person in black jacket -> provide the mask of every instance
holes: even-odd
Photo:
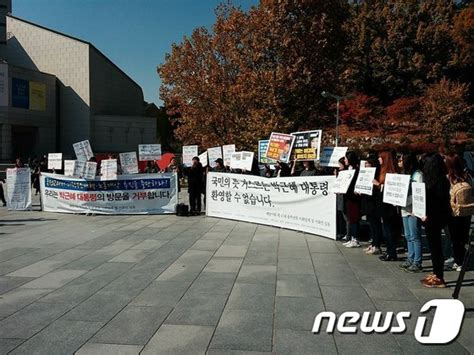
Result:
[[[442,244],[441,233],[442,229],[446,226],[451,214],[450,199],[450,184],[447,176],[447,169],[443,159],[438,153],[430,156],[426,157],[423,167],[423,172],[426,190],[426,217],[422,219],[425,225],[426,235],[431,253],[431,257],[433,266],[433,273],[427,275],[424,279],[420,280],[423,286],[431,288],[441,288],[446,287],[444,279],[444,258]]]
[[[198,157],[194,157],[192,160],[192,166],[186,170],[186,174],[188,178],[188,187],[190,210],[190,215],[199,215],[201,211],[201,194],[204,189],[203,178],[204,174],[204,170],[200,161]]]
[[[355,184],[358,176],[359,171],[359,167],[360,161],[358,156],[353,152],[348,152],[346,156],[345,163],[349,170],[354,170],[354,174],[353,178],[345,195],[345,208],[346,214],[348,221],[349,229],[348,233],[351,238],[348,242],[344,243],[343,245],[348,248],[353,248],[360,247],[360,244],[358,240],[359,226],[361,217],[360,204],[360,196],[354,193]]]

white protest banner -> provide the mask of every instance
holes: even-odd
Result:
[[[117,160],[115,159],[109,159],[105,160],[101,160],[101,180],[116,180],[117,178]]]
[[[295,138],[295,135],[280,133],[272,132],[270,136],[266,154],[267,158],[276,160],[282,162],[287,163],[289,162],[292,149]]]
[[[411,182],[412,190],[412,213],[417,217],[421,218],[426,217],[426,193],[425,184],[423,183]]]
[[[349,187],[355,175],[356,170],[342,170],[344,171],[339,171],[338,175],[334,182],[331,186],[331,192],[334,193],[346,194]]]
[[[109,181],[101,181],[98,177],[94,180],[88,180],[68,177],[52,174],[43,174],[40,179],[43,210],[49,212],[79,213],[114,214],[175,214],[177,202],[177,175],[173,172],[163,174],[145,174],[119,175],[117,180]]]
[[[321,166],[332,167],[337,167],[339,166],[339,162],[338,162],[340,158],[345,157],[346,153],[347,153],[348,147],[324,147],[321,154],[320,159],[320,164]]]
[[[243,175],[211,172],[207,176],[206,216],[237,220],[286,228],[310,233],[336,239],[336,195],[328,192],[329,187],[335,180],[334,176],[289,177],[268,179],[263,177],[248,175]]]
[[[86,162],[86,164],[83,176],[84,179],[91,180],[95,179],[97,171],[97,163],[95,162]]]
[[[86,167],[86,161],[84,161],[76,160],[75,163],[74,167],[73,176],[78,177],[83,177]]]
[[[90,144],[88,140],[83,141],[72,144],[78,161],[88,161],[93,155],[92,149]]]
[[[215,160],[220,159],[222,159],[222,151],[221,147],[214,147],[212,148],[208,148],[207,153],[208,151],[209,165],[210,167],[214,168],[216,165]]]
[[[198,146],[196,145],[190,145],[188,146],[183,146],[182,157],[183,166],[190,167],[192,166],[192,158],[198,156]]]
[[[231,154],[230,165],[231,168],[234,169],[242,169],[242,162],[241,164],[242,158],[242,152],[235,152]]]
[[[222,146],[223,155],[224,165],[226,166],[230,166],[231,158],[231,156],[236,150],[235,144],[230,144],[232,145],[226,145]]]
[[[319,160],[320,156],[320,149],[322,134],[322,130],[314,130],[310,131],[298,132],[290,133],[295,136],[295,141],[293,146],[292,159],[302,161],[310,161]]]
[[[6,169],[7,187],[7,210],[31,210],[32,206],[31,191],[31,170],[28,168],[15,168],[11,169]]]
[[[62,168],[62,153],[49,153],[48,156],[48,169],[61,170]]]
[[[199,155],[198,157],[200,162],[203,167],[206,167],[208,164],[208,153],[206,150],[205,152]]]
[[[385,178],[385,182],[383,188],[383,202],[386,203],[398,206],[405,207],[407,202],[408,193],[410,181],[410,175],[401,174],[397,174],[387,173]]]
[[[145,161],[160,160],[162,155],[161,146],[161,144],[140,144],[139,147],[139,160],[141,161]]]
[[[367,168],[360,168],[358,178],[357,178],[354,190],[355,193],[364,194],[371,196],[373,192],[373,182],[375,175],[376,171],[376,167],[369,167]]]
[[[241,153],[241,169],[248,171],[251,171],[252,169],[253,161],[254,157],[254,153],[253,152],[243,151]]]
[[[74,172],[75,166],[76,161],[74,160],[65,160],[64,163],[64,175],[67,176],[74,176]]]
[[[138,164],[136,152],[128,152],[124,153],[119,153],[120,163],[123,174],[127,175],[128,174],[135,174],[139,172],[138,169]]]

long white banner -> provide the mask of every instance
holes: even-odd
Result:
[[[209,172],[207,176],[206,207],[206,214],[209,216],[250,222],[281,227],[310,233],[336,239],[336,195],[328,192],[336,177],[332,176],[290,177],[269,179],[257,176]]]
[[[115,214],[166,214],[175,213],[175,209],[178,202],[177,187],[177,177],[175,173],[131,175],[119,175],[116,180],[101,181],[98,177],[94,180],[88,180],[46,173],[41,175],[41,193],[43,210],[49,212],[80,213]]]
[[[15,168],[6,170],[7,184],[7,206],[8,210],[31,210],[32,206],[31,189],[31,172],[29,168]]]

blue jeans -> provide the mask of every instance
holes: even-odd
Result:
[[[408,261],[421,267],[422,261],[422,257],[421,234],[421,220],[414,216],[402,216],[403,221],[404,231],[405,237],[407,241],[408,257],[407,261]]]

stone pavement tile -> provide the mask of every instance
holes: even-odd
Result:
[[[119,255],[120,254],[126,250],[137,244],[138,243],[127,241],[123,241],[119,240],[115,242],[105,246],[97,250],[97,253],[106,255],[115,256]]]
[[[231,350],[211,349],[205,353],[207,354],[205,355],[271,355],[276,353],[270,352],[251,351]]]
[[[185,264],[180,262],[176,262],[172,264],[156,278],[156,281],[172,281],[176,282],[183,281],[191,281],[195,279],[203,269],[204,265],[194,264]]]
[[[227,295],[217,294],[213,295],[206,293],[186,293],[176,306],[165,322],[167,324],[182,324],[193,325],[216,326],[220,318],[228,297]]]
[[[236,274],[232,273],[203,272],[195,280],[192,284],[187,293],[193,293],[218,294],[230,294],[236,278]]]
[[[29,338],[43,328],[69,310],[68,305],[58,304],[33,303],[7,318],[0,321],[0,338],[18,338],[25,339]]]
[[[4,277],[0,277],[0,294],[2,294],[10,291],[11,290],[23,285],[35,279],[32,277],[20,277],[6,276],[2,276]]]
[[[397,281],[381,277],[365,277],[361,276],[359,279],[362,286],[367,292],[371,298],[376,299],[392,300],[405,301],[415,301],[416,297],[404,286],[402,282]]]
[[[331,240],[324,240],[320,238],[322,240],[318,241],[312,240],[308,240],[308,246],[311,253],[330,253],[341,254],[341,253],[335,242]]]
[[[376,306],[377,310],[384,312],[394,312],[394,314],[404,311],[409,311],[412,316],[408,319],[404,319],[407,327],[405,334],[413,334],[414,332],[417,320],[417,316],[422,305],[418,300],[412,301],[393,301],[389,300],[373,299]],[[429,315],[425,314],[425,317],[430,318]]]
[[[216,257],[244,257],[247,252],[247,246],[231,245],[229,245],[223,244],[217,251],[215,254]]]
[[[385,267],[384,263],[377,259],[377,256],[367,256],[367,258],[351,261],[349,265],[353,272],[357,277],[384,277],[393,280],[394,278],[394,272],[389,268]],[[408,287],[408,282],[410,274],[401,271],[403,279],[399,279],[405,284],[405,287]]]
[[[270,312],[253,312],[237,310],[228,310],[226,309],[223,314],[209,346],[210,349],[238,350],[271,352],[272,348],[272,330],[273,314]]]
[[[242,258],[221,258],[213,257],[206,266],[203,271],[206,272],[216,272],[233,273],[237,273],[239,270],[243,260]]]
[[[225,309],[234,310],[239,310],[253,312],[263,312],[273,314],[275,291],[275,285],[271,284],[247,284],[235,283]]]
[[[462,355],[473,354],[465,348],[457,341],[456,341],[449,344],[440,346],[436,345],[427,345],[418,343],[413,334],[406,333],[402,335],[395,335],[393,336],[399,345],[403,350],[403,354],[423,354],[458,355]]]
[[[227,238],[228,234],[228,232],[207,232],[202,236],[201,240],[224,240]]]
[[[170,354],[204,354],[214,331],[214,327],[189,325],[165,325],[161,326],[142,351],[141,355]]]
[[[144,346],[130,345],[108,344],[96,343],[87,343],[81,347],[74,355],[139,355],[140,352]]]
[[[154,281],[131,301],[131,305],[146,306],[174,307],[179,301],[188,288],[191,283],[190,281],[175,282],[171,281]]]
[[[244,261],[244,265],[277,265],[277,255],[276,248],[274,252],[270,252],[251,249],[249,249],[245,257]]]
[[[288,275],[314,275],[314,270],[313,265],[310,259],[286,259],[278,258],[278,274],[281,275],[285,274]]]
[[[365,291],[361,286],[320,286],[325,306],[327,311],[339,312],[341,313],[345,311],[358,311],[362,312],[367,311],[374,311],[375,307]]]
[[[321,262],[321,259],[317,261],[313,259],[315,266],[315,271],[318,281],[320,285],[331,286],[344,286],[348,285],[352,286],[356,286],[360,285],[360,283],[347,262],[341,260],[340,263],[329,263]],[[328,256],[335,255],[337,254],[317,254],[317,256]],[[311,254],[314,256],[315,254]]]
[[[228,246],[233,246],[248,247],[252,239],[252,234],[250,233],[251,234],[241,235],[234,235],[230,234],[228,238],[225,240],[223,245]]]
[[[34,278],[39,277],[52,271],[64,263],[62,261],[46,259],[35,263],[23,268],[17,270],[13,272],[8,274],[7,276],[20,277],[30,277]]]
[[[111,259],[110,258],[110,262],[124,262],[135,263],[140,261],[150,254],[150,252],[146,250],[137,249],[131,250],[132,249],[128,250],[127,250]]]
[[[62,319],[69,320],[96,322],[107,322],[113,318],[118,313],[131,301],[131,296],[117,292],[110,292],[100,291],[84,301],[62,317]],[[51,304],[45,303],[43,305],[49,305]]]
[[[292,354],[296,355],[315,354],[337,354],[337,351],[333,336],[328,334],[312,334],[311,331],[306,331],[283,329],[276,329],[274,337],[274,352],[279,355]]]
[[[200,265],[204,266],[210,260],[213,255],[213,252],[209,251],[205,251],[189,249],[183,253],[176,261],[180,263],[189,264]]]
[[[291,297],[322,297],[318,285],[316,277],[313,275],[277,275],[277,281],[276,296]]]
[[[257,241],[253,240],[251,244],[250,243],[249,251],[269,252],[277,254],[278,249],[278,240],[272,241],[271,242],[265,241]]]
[[[310,260],[310,254],[308,249],[306,246],[302,247],[294,247],[296,248],[288,247],[282,247],[280,246],[278,253],[279,258],[292,259],[306,259]]]
[[[271,284],[275,284],[276,280],[276,273],[277,269],[276,266],[270,265],[243,265],[240,270],[237,278],[237,282],[242,283],[252,283],[261,284],[266,283]]]
[[[52,289],[31,289],[19,287],[13,290],[12,290],[7,293],[3,294],[0,298],[0,313],[5,316],[11,314],[32,303],[36,300],[54,290]]]
[[[107,262],[115,256],[101,254],[97,252],[94,252],[70,263],[64,266],[71,269],[82,269],[91,270],[102,264]]]
[[[71,354],[84,344],[89,338],[103,326],[103,323],[93,322],[83,322],[59,320],[53,323],[31,338],[14,350],[11,354]]]
[[[393,335],[389,334],[375,334],[377,335],[369,334],[341,334],[335,331],[334,336],[337,348],[339,354],[370,354],[376,351],[385,354],[402,354],[404,353],[398,344]],[[411,355],[411,352],[407,353]]]
[[[157,249],[166,244],[166,241],[160,240],[148,239],[146,239],[144,240],[138,244],[137,244],[130,248],[132,249],[136,249],[151,250]]]
[[[74,270],[69,269],[65,270],[54,271],[47,274],[27,283],[22,286],[28,288],[59,288],[71,281],[87,272],[87,270]]]
[[[130,234],[129,232],[117,231],[111,231],[95,238],[80,245],[79,248],[91,248],[97,250],[114,242],[120,239],[129,235]]]
[[[472,354],[474,353],[474,337],[472,336],[472,332],[474,328],[474,315],[472,315],[472,311],[465,315],[465,316],[462,328],[461,327],[461,332],[458,338],[456,339],[458,343],[459,343]],[[466,304],[465,305],[467,307],[471,307]]]
[[[325,310],[324,305],[321,298],[281,297],[276,297],[275,304],[275,316],[274,329],[285,329],[300,330],[310,332],[313,326],[315,316],[319,313]]]
[[[9,260],[27,253],[34,251],[38,249],[32,248],[25,248],[13,247],[15,248],[11,248],[4,250],[0,251],[0,262],[8,261]]]
[[[151,272],[144,273],[133,268],[126,272],[104,287],[101,291],[119,293],[119,294],[132,296],[134,297],[147,287],[157,276],[155,273]],[[161,271],[157,271],[158,274]]]
[[[40,249],[36,250],[19,256],[4,262],[0,262],[0,275],[4,275],[10,273],[14,271],[30,265],[34,263],[42,260],[54,254],[54,252],[50,250]]]
[[[452,294],[454,290],[453,288],[440,288],[436,289],[428,288],[423,287],[418,281],[419,286],[416,288],[410,288],[411,293],[420,301],[420,304],[423,304],[430,300],[437,298],[442,299],[448,298],[452,298]],[[424,275],[419,275],[420,280]]]
[[[280,248],[297,249],[307,249],[307,243],[305,238],[303,234],[288,236],[282,235],[280,232],[280,236],[279,243]]]
[[[148,307],[129,305],[119,313],[104,327],[92,338],[91,342],[114,344],[145,345],[153,335],[171,311],[172,307]]]
[[[191,250],[213,251],[215,251],[221,246],[222,242],[221,240],[211,240],[213,239],[208,240],[204,240],[200,239],[194,243],[190,249]]]
[[[0,339],[0,354],[6,354],[15,348],[25,340],[23,339]]]

